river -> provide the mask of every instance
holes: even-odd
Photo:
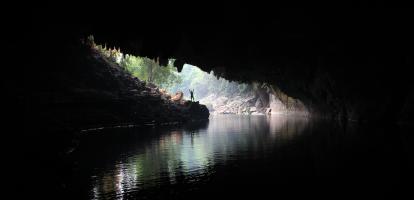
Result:
[[[357,125],[350,123],[343,125],[330,121],[312,120],[302,117],[268,116],[217,115],[204,122],[190,123],[182,127],[115,128],[93,131],[82,134],[78,146],[71,155],[71,175],[63,180],[65,185],[65,192],[73,199],[189,199],[228,197],[248,197],[261,199],[267,196],[295,198],[295,197],[350,198],[358,194],[369,198],[390,195],[394,198],[396,193],[403,194],[404,190],[403,184],[412,167],[412,148],[407,141],[413,138],[393,126],[384,128],[383,124],[376,128]]]

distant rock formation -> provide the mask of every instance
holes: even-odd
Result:
[[[201,99],[201,102],[206,105],[212,114],[232,114],[253,115],[276,114],[297,114],[306,116],[310,114],[307,109],[303,103],[299,100],[290,97],[283,93],[275,87],[267,84],[258,85],[256,84],[251,92],[243,94],[226,96],[225,95],[211,94],[205,98]]]

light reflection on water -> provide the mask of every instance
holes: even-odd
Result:
[[[122,198],[131,193],[135,193],[148,188],[154,188],[166,185],[184,184],[189,185],[193,183],[198,184],[207,181],[215,175],[215,167],[229,165],[232,161],[245,160],[254,160],[260,157],[272,156],[275,147],[284,145],[301,134],[308,124],[308,119],[302,118],[275,116],[252,116],[219,115],[211,117],[209,123],[200,126],[196,125],[174,130],[162,130],[154,129],[148,130],[144,133],[140,130],[135,130],[137,134],[148,134],[154,136],[149,138],[126,138],[130,144],[120,150],[115,150],[116,153],[111,152],[111,148],[119,149],[120,144],[116,147],[99,147],[86,155],[85,165],[93,165],[92,174],[88,174],[92,183],[91,195],[93,199],[110,198]],[[108,152],[109,159],[103,163],[98,160],[98,164],[90,164],[87,159],[101,153]],[[115,130],[109,134],[117,134]],[[134,139],[141,142],[134,143]],[[115,141],[115,143],[122,143],[122,141]],[[91,145],[87,141],[85,145]]]

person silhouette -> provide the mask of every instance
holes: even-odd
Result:
[[[189,89],[190,94],[190,98],[193,103],[194,100],[194,88],[193,90]]]

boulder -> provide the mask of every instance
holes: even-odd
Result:
[[[266,108],[265,114],[266,113],[267,114],[271,114],[272,109],[270,108]]]
[[[179,102],[178,103],[182,101],[183,97],[183,92],[181,91],[177,91],[175,95],[171,97],[171,101],[175,102]]]
[[[190,103],[188,103],[188,107],[189,115],[194,119],[205,119],[209,117],[209,111],[205,105],[202,105],[198,103],[200,102],[196,102],[186,101]]]
[[[256,112],[257,111],[256,107],[253,106],[249,108],[249,111],[252,112]]]

